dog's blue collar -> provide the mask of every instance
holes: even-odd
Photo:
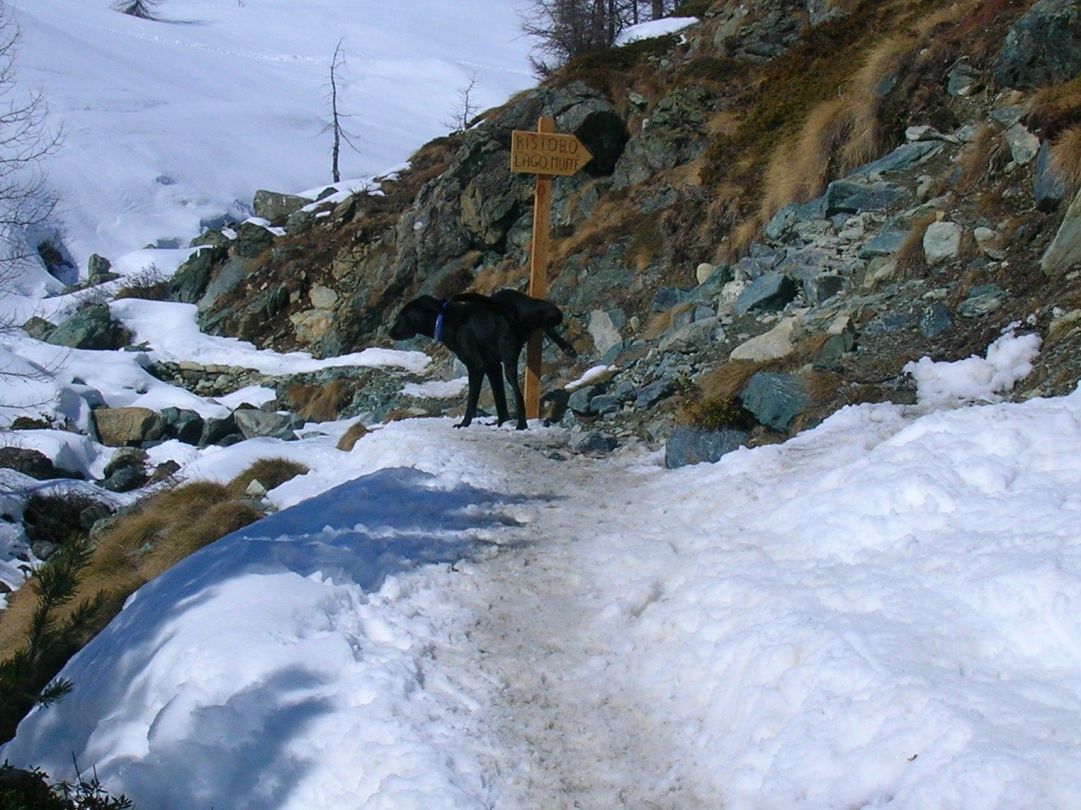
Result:
[[[444,322],[444,318],[449,302],[448,300],[444,300],[440,311],[436,318],[434,332],[434,339],[439,342],[443,342]]]

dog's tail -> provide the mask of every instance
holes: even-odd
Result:
[[[551,326],[546,326],[544,329],[545,334],[566,354],[572,358],[577,358],[577,353],[571,344],[567,341]]]

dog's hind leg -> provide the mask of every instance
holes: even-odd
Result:
[[[509,415],[504,387],[503,370],[497,363],[485,370],[490,383],[497,413],[497,424],[500,425],[509,420]]]
[[[484,376],[484,369],[479,367],[476,368],[468,368],[468,393],[466,409],[462,421],[453,427],[460,428],[468,426],[476,415],[478,399]]]
[[[504,361],[504,368],[514,394],[517,416],[516,429],[521,430],[526,429],[527,425],[526,421],[524,397],[519,382],[517,364],[516,362]]]

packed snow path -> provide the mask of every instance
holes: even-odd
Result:
[[[630,538],[640,530],[640,517],[633,499],[639,483],[626,467],[589,459],[558,461],[562,436],[525,439],[526,453],[501,453],[490,459],[518,482],[529,482],[535,508],[516,510],[521,526],[502,542],[510,546],[475,571],[474,583],[458,592],[476,619],[467,632],[468,647],[452,652],[453,669],[466,682],[474,670],[480,678],[480,694],[490,694],[489,721],[501,748],[490,764],[507,806],[527,808],[626,807],[641,808],[718,807],[718,799],[701,800],[696,792],[692,758],[682,748],[677,731],[646,707],[644,698],[624,684],[606,677],[610,656],[621,654],[619,641],[595,635],[595,618],[606,610],[608,594],[593,577],[620,577],[620,566],[596,572],[576,552],[583,535],[593,533]],[[633,610],[641,612],[660,592],[651,592]]]

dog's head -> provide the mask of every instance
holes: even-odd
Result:
[[[418,334],[426,334],[431,335],[434,328],[434,322],[442,307],[442,302],[432,296],[424,295],[407,302],[400,311],[389,330],[389,336],[394,340],[405,340],[414,337]]]

